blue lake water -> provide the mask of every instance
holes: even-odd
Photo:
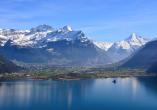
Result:
[[[14,81],[8,81],[0,82],[0,110],[157,110],[157,78],[146,77],[144,78],[114,78],[100,79],[78,80],[51,81],[49,80],[34,80]],[[114,84],[112,79],[116,79],[117,82]]]

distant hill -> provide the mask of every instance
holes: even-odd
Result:
[[[17,71],[19,69],[15,64],[10,61],[5,59],[4,57],[0,56],[0,73],[9,73]]]
[[[138,51],[130,58],[123,64],[122,63],[122,67],[133,68],[148,68],[153,65],[156,64],[157,60],[157,40],[149,42]],[[151,67],[154,68],[154,67],[155,66]]]
[[[147,72],[150,73],[157,73],[157,62],[155,63],[148,68]]]

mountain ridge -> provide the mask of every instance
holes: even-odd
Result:
[[[137,35],[134,33],[132,33],[129,37],[123,40],[112,43],[108,42],[110,43],[107,42],[95,43],[98,47],[106,51],[109,56],[114,56],[112,57],[115,62],[117,62],[124,59],[128,57],[135,52],[141,47],[147,43],[148,41],[149,43],[149,40]],[[102,44],[104,43],[105,45]]]
[[[90,39],[88,39],[82,31],[77,31],[73,30],[70,26],[64,26],[63,28],[55,29],[47,25],[40,25],[36,27],[26,31],[19,31],[11,29],[1,31],[0,36],[1,34],[0,38],[8,38],[6,39],[2,39],[1,41],[0,52],[9,59],[12,60],[20,61],[28,63],[46,63],[66,65],[70,64],[72,65],[76,64],[83,65],[89,64],[87,65],[102,63],[104,64],[109,62],[109,60],[108,56],[104,54],[106,52],[104,52],[96,46],[94,44]]]
[[[52,63],[56,62],[57,64],[67,62],[64,64],[75,62],[77,65],[77,62],[81,62],[81,64],[90,64],[92,61],[92,64],[96,64],[98,63],[105,64],[117,62],[128,57],[129,56],[142,46],[149,41],[139,36],[138,36],[134,33],[129,36],[129,38],[113,43],[104,42],[98,43],[100,42],[94,42],[87,37],[86,36],[83,31],[77,30],[73,30],[72,27],[68,26],[69,25],[61,27],[63,28],[56,29],[51,26],[44,24],[43,24],[30,29],[31,30],[27,30],[5,29],[0,29],[0,52],[9,59],[12,60],[22,61],[27,62],[38,62],[38,61],[47,63],[51,62]],[[82,62],[85,61],[85,63]]]

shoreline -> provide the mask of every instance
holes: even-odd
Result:
[[[23,74],[19,74],[21,73],[14,75],[16,74],[13,74],[5,75],[0,77],[0,81],[4,81],[17,80],[24,80],[28,79],[37,80],[77,80],[81,79],[79,80],[84,79],[99,79],[114,78],[120,78],[135,77],[157,77],[157,74],[153,73],[150,74],[146,73],[140,74],[142,73],[138,74],[139,73],[133,74],[104,74],[106,73],[102,74],[103,73],[99,74],[85,74],[87,73],[81,74],[74,74],[76,73],[70,74],[60,74],[56,75],[49,77],[51,76],[39,76],[31,75],[33,76],[29,75],[30,76]]]

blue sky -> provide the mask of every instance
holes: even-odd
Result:
[[[156,37],[157,37],[157,0],[0,0],[0,28],[7,28],[28,29],[35,26],[42,24],[48,24],[56,28],[61,27],[65,25],[70,25],[76,30],[80,30],[84,31],[87,36],[92,39],[96,41],[116,41],[121,40],[129,36],[133,32],[150,39]]]

